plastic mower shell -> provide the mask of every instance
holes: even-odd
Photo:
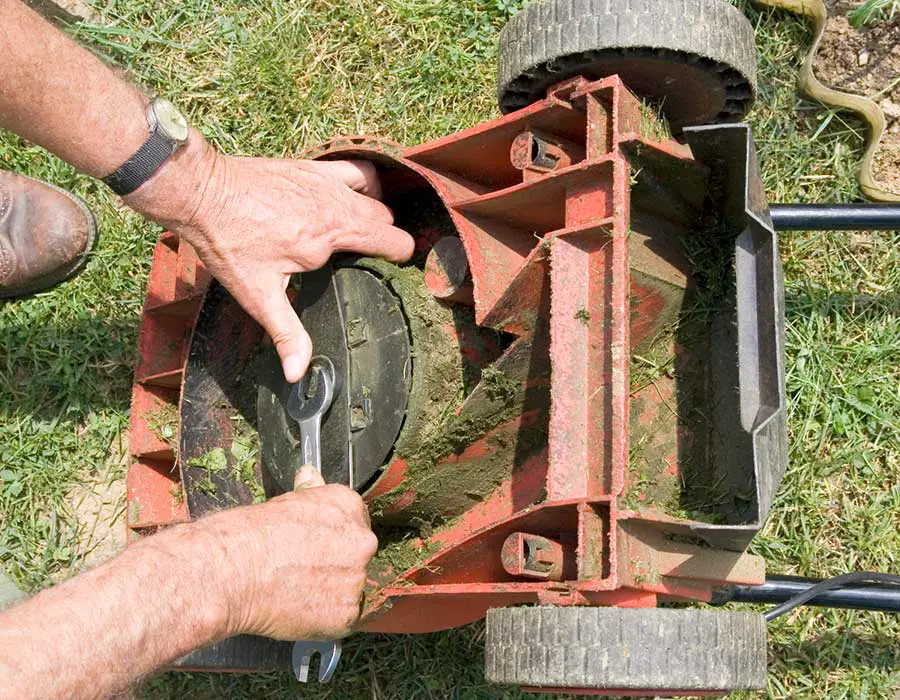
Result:
[[[339,406],[326,419],[328,479],[362,489],[382,544],[371,569],[363,627],[368,631],[427,632],[477,621],[488,609],[520,604],[647,607],[661,599],[708,600],[719,583],[762,583],[763,561],[742,552],[764,520],[785,464],[780,271],[758,184],[750,132],[742,125],[692,129],[686,146],[641,137],[639,103],[615,77],[596,82],[572,81],[542,102],[466,132],[405,151],[374,141],[335,141],[321,148],[318,157],[370,157],[381,169],[387,201],[420,242],[419,264],[400,267],[377,261],[345,259],[304,277],[294,303],[319,349],[328,347],[348,371]],[[157,245],[141,336],[141,360],[135,385],[129,482],[129,529],[133,535],[279,492],[278,465],[296,465],[297,444],[282,408],[283,379],[259,328],[207,274],[188,246],[167,235]],[[536,172],[514,165],[522,139],[535,137],[574,144],[581,134],[584,154],[564,167]],[[691,235],[699,238],[698,256],[715,269],[695,270],[683,250]],[[179,448],[165,438],[163,420],[177,421]],[[373,424],[380,428],[368,445],[355,447]],[[321,304],[329,305],[328,323],[313,322]],[[217,655],[229,661],[227,650],[198,656],[197,667]],[[352,278],[370,290],[361,306]],[[455,279],[444,270],[449,261],[465,268]]]
[[[502,103],[516,112],[411,149],[364,137],[333,140],[309,155],[321,159],[362,158],[377,164],[386,203],[417,242],[415,258],[406,266],[339,255],[321,270],[296,276],[291,296],[316,350],[332,359],[343,381],[321,429],[325,478],[362,492],[381,546],[370,567],[361,629],[368,632],[426,633],[487,618],[487,678],[544,690],[596,693],[697,694],[761,687],[765,680],[765,628],[758,614],[656,608],[665,601],[711,601],[718,586],[763,584],[764,562],[744,551],[764,522],[786,464],[782,273],[749,128],[740,124],[687,126],[712,114],[724,119],[741,115],[753,93],[753,72],[743,44],[712,46],[692,59],[679,44],[653,54],[639,48],[623,49],[623,70],[636,84],[664,77],[705,87],[705,100],[676,99],[679,137],[615,75],[592,80],[613,58],[571,49],[564,67],[574,76],[552,85],[541,98],[522,97],[532,59],[542,71],[557,68],[515,50],[523,35],[544,32],[540,10],[527,10],[511,22],[501,42]],[[155,248],[143,318],[132,404],[128,526],[131,539],[218,510],[275,496],[287,488],[300,461],[298,431],[286,412],[287,387],[274,350],[259,327],[207,273],[189,245],[166,233]],[[205,670],[255,670],[289,666],[291,645],[245,636],[187,656],[181,667]],[[712,27],[746,29],[721,0],[684,0],[701,8]],[[574,2],[570,12],[597,12]],[[669,11],[649,1],[650,13]]]

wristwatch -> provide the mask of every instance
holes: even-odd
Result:
[[[126,195],[134,191],[150,178],[175,151],[187,142],[189,133],[187,121],[172,103],[162,97],[154,97],[147,110],[147,117],[149,125],[149,138],[124,164],[111,174],[102,179],[117,195]]]

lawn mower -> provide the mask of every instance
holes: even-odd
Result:
[[[592,694],[695,695],[765,687],[767,621],[761,613],[684,605],[739,600],[897,608],[897,594],[871,585],[872,576],[831,582],[766,577],[764,560],[745,551],[764,523],[787,463],[784,369],[784,295],[776,228],[860,227],[860,216],[896,225],[896,211],[768,207],[749,126],[741,123],[757,92],[753,27],[725,0],[543,0],[514,16],[500,36],[498,98],[503,117],[413,148],[369,137],[337,138],[311,151],[311,159],[367,159],[378,167],[386,203],[418,244],[408,265],[343,255],[293,281],[291,297],[315,349],[339,378],[316,436],[325,480],[349,485],[364,496],[381,546],[370,567],[361,632],[427,633],[486,619],[486,674],[489,680],[538,690]],[[131,540],[218,510],[269,498],[290,488],[304,446],[278,358],[261,329],[210,276],[189,245],[166,233],[155,247],[143,314],[132,402],[127,527]],[[290,666],[292,644],[245,636],[196,652],[178,663],[189,670],[250,671]]]

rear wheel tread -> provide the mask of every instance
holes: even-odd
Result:
[[[515,607],[490,610],[487,617],[486,652],[486,677],[490,682],[541,687],[602,689],[611,688],[642,690],[746,690],[764,688],[766,679],[766,634],[764,618],[756,613],[707,610],[636,609],[574,607]]]
[[[721,81],[727,93],[736,87],[756,95],[756,55],[752,26],[739,11],[722,0],[633,0],[629,3],[580,0],[545,0],[528,7],[512,18],[501,34],[498,61],[498,98],[502,112],[509,112],[543,98],[546,90],[552,83],[577,74],[611,52],[623,49],[625,55],[653,54],[675,63],[695,60],[713,75],[722,75],[730,70],[732,76],[740,76],[739,84],[732,78]],[[522,76],[529,76],[527,88],[521,85]],[[566,71],[553,70],[561,65],[568,66]],[[688,119],[681,126],[696,123]]]

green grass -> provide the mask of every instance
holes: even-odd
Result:
[[[900,236],[893,234],[783,233],[780,247],[786,276],[786,340],[790,438],[790,465],[765,529],[750,548],[767,559],[770,572],[826,576],[852,570],[882,570],[897,573],[900,550],[900,320]],[[761,101],[752,116],[766,187],[771,201],[850,201],[858,195],[854,176],[861,143],[861,124],[797,99],[793,89],[795,72],[809,39],[806,30],[784,16],[778,23],[757,15],[757,42],[761,50]],[[900,687],[898,639],[900,620],[884,614],[803,609],[770,624],[770,698],[894,698],[894,689]]]
[[[104,27],[81,27],[80,38],[117,62],[151,89],[175,98],[208,136],[230,153],[292,155],[333,135],[366,132],[413,145],[496,116],[493,81],[496,33],[517,3],[506,1],[385,0],[381,2],[322,0],[190,0],[180,3],[112,0],[97,4]],[[900,239],[897,234],[786,234],[781,241],[786,275],[791,464],[765,530],[752,547],[767,558],[771,571],[823,576],[853,569],[899,570],[900,540]],[[102,239],[92,264],[77,281],[38,298],[0,307],[0,562],[23,585],[33,591],[78,567],[78,526],[64,497],[77,481],[102,471],[127,422],[132,365],[144,283],[156,229],[125,210],[101,186],[10,134],[0,134],[0,166],[54,181],[86,197],[97,213]],[[418,637],[365,636],[351,641],[334,685],[300,689],[289,676],[227,677],[168,674],[144,684],[145,698],[341,698],[375,700],[518,698],[521,691],[486,687],[482,677],[482,627]],[[861,125],[798,99],[793,84],[810,34],[788,15],[761,14],[746,8],[757,30],[761,64],[761,100],[751,116],[771,201],[849,201],[857,196],[854,173],[861,146]],[[770,626],[770,698],[891,698],[900,681],[900,623],[886,615],[809,609],[782,618]]]
[[[866,0],[860,4],[848,13],[851,24],[856,27],[860,27],[867,24],[873,24],[887,20],[892,20],[896,14],[900,13],[900,0]]]

